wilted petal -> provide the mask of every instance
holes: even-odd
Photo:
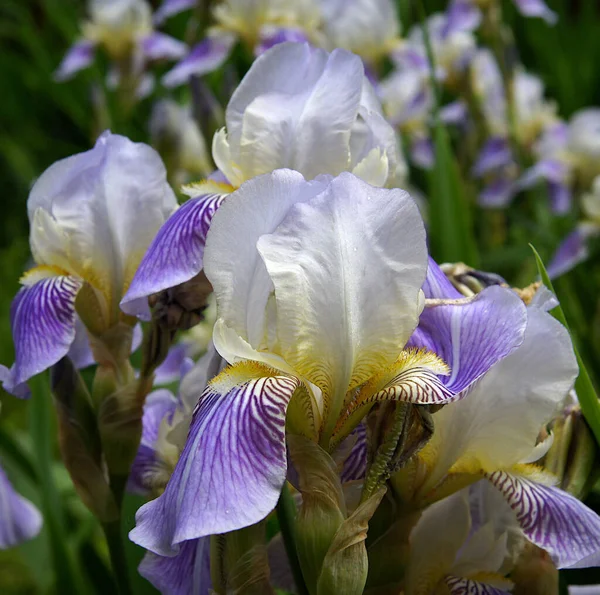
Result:
[[[450,368],[452,374],[443,381],[451,391],[458,393],[466,389],[484,374],[495,364],[506,356],[522,343],[527,321],[526,307],[518,296],[507,288],[493,286],[485,289],[469,303],[457,305],[440,305],[427,307],[420,316],[418,328],[408,345],[425,348],[437,354]]]
[[[137,525],[130,534],[132,541],[160,555],[172,555],[180,550],[179,543],[213,534],[231,531],[254,524],[265,517],[276,505],[286,474],[285,416],[287,405],[298,384],[298,380],[288,377],[270,375],[273,371],[256,363],[243,363],[225,371],[206,388],[196,408],[185,447],[164,493],[157,499],[140,508],[136,516]]]
[[[451,595],[510,595],[511,591],[497,588],[487,584],[473,580],[452,576],[448,576],[445,580]]]
[[[201,196],[187,201],[165,222],[150,245],[137,270],[126,294],[121,303],[121,307],[124,312],[145,319],[149,318],[147,300],[148,296],[190,280],[202,270],[205,240],[213,215],[224,200],[224,195],[214,194]]]
[[[2,468],[0,466],[0,549],[6,549],[17,545],[36,536],[40,531],[42,523],[41,515],[35,506],[15,491]]]
[[[209,36],[192,48],[188,55],[163,77],[162,82],[165,87],[175,87],[183,84],[188,81],[191,76],[201,76],[212,72],[220,67],[228,57],[236,40],[234,36],[227,34]]]
[[[55,73],[53,78],[58,82],[62,82],[67,80],[79,71],[88,67],[94,59],[95,47],[93,42],[86,40],[82,40],[74,44],[68,51]]]
[[[558,568],[585,568],[600,565],[600,517],[581,502],[566,492],[557,488],[545,486],[525,478],[502,471],[497,471],[487,476],[496,488],[500,490],[516,514],[521,528],[529,540],[549,553]]]
[[[154,14],[153,20],[155,25],[159,25],[168,18],[186,10],[193,8],[197,4],[197,0],[163,0],[161,5]]]
[[[553,25],[557,22],[558,18],[557,14],[548,7],[543,0],[513,0],[516,6],[521,14],[528,17],[540,17],[545,20],[548,24]]]
[[[210,537],[206,537],[182,542],[178,555],[167,557],[160,556],[148,551],[138,568],[139,574],[145,578],[164,595],[206,595],[211,592],[212,586],[210,574]]]
[[[141,50],[144,57],[149,60],[155,60],[164,59],[173,60],[181,58],[186,54],[188,48],[186,44],[168,35],[158,32],[154,32],[149,35],[144,37],[140,43]]]
[[[29,272],[29,282],[35,282],[20,289],[11,306],[11,325],[15,349],[15,362],[10,371],[10,376],[4,383],[4,389],[10,392],[33,376],[41,372],[57,362],[68,353],[69,349],[75,338],[75,327],[76,317],[74,303],[82,282],[69,276],[53,276],[34,281],[38,274],[46,274],[41,267]]]
[[[506,166],[512,162],[512,154],[508,142],[505,138],[495,137],[488,140],[480,151],[478,158],[473,168],[473,175],[479,177],[490,171]]]

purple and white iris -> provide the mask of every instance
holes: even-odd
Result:
[[[78,314],[91,334],[100,334],[117,324],[122,319],[119,304],[145,251],[161,225],[177,205],[175,197],[166,180],[166,171],[158,154],[150,147],[107,132],[100,136],[94,148],[55,163],[43,173],[32,188],[27,204],[30,223],[30,243],[33,256],[38,266],[25,273],[21,281],[23,286],[15,298],[11,308],[11,324],[15,348],[15,363],[4,376],[4,387],[7,391],[22,394],[27,379],[51,366],[67,354],[75,341]],[[75,302],[82,288],[86,295]]]

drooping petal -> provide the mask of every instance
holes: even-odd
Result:
[[[142,435],[139,448],[132,466],[128,482],[128,490],[140,494],[147,494],[158,483],[154,475],[159,474],[161,465],[160,460],[161,453],[157,451],[157,442],[162,421],[171,418],[178,405],[178,400],[169,390],[161,389],[152,392],[147,397],[144,406],[142,421]]]
[[[182,58],[187,53],[187,45],[184,43],[168,35],[158,32],[152,32],[141,40],[140,45],[143,56],[148,60],[156,60],[163,59],[174,60]]]
[[[186,10],[193,8],[196,4],[196,0],[163,0],[161,5],[154,14],[153,20],[155,25],[159,25],[168,18]]]
[[[443,381],[451,391],[458,393],[466,389],[488,371],[491,367],[510,353],[522,343],[527,321],[526,307],[518,296],[507,288],[493,286],[485,289],[468,303],[457,305],[439,305],[426,307],[419,320],[419,326],[408,345],[425,348],[437,354],[450,368],[452,374]]]
[[[527,325],[523,341],[520,346],[493,366],[473,387],[465,398],[442,409],[433,415],[435,431],[431,440],[419,455],[432,466],[423,490],[426,491],[435,486],[448,472],[481,473],[515,465],[529,456],[535,445],[540,429],[549,421],[572,386],[578,370],[569,335],[566,329],[549,314],[533,306],[527,309]]]
[[[273,375],[273,370],[251,362],[238,365],[226,370],[206,388],[196,409],[185,448],[164,493],[157,499],[143,506],[136,515],[137,525],[130,534],[132,541],[160,555],[172,555],[178,552],[182,542],[213,534],[227,532],[251,525],[264,518],[275,507],[286,475],[285,415],[288,402],[299,383],[295,378]]]
[[[198,539],[186,541],[181,545],[179,553],[174,556],[166,557],[160,556],[148,551],[138,568],[139,573],[145,578],[164,595],[206,595],[211,592],[212,586],[210,574],[210,537],[206,537]]]
[[[149,318],[147,300],[148,296],[190,280],[202,270],[205,240],[212,218],[224,199],[225,195],[213,194],[196,197],[186,202],[165,222],[150,245],[137,270],[126,294],[121,303],[121,307],[124,312],[145,319]]]
[[[548,191],[550,200],[550,204],[552,212],[558,215],[562,215],[566,214],[570,211],[572,203],[572,192],[569,184],[562,182],[548,182]]]
[[[545,20],[548,24],[553,25],[557,22],[558,18],[557,14],[549,8],[543,0],[514,0],[514,2],[519,11],[525,16],[530,17],[539,17]]]
[[[426,298],[437,299],[459,299],[464,297],[454,286],[437,263],[429,256],[428,263],[428,267],[426,279],[422,289]]]
[[[502,208],[509,204],[515,193],[515,186],[512,180],[507,177],[500,175],[487,184],[480,193],[478,197],[478,201],[481,206],[485,208]]]
[[[201,76],[212,72],[220,67],[227,59],[236,41],[235,36],[228,34],[210,35],[193,47],[189,54],[162,78],[162,82],[164,86],[171,88],[181,85],[188,81],[192,75]]]
[[[81,70],[86,68],[93,62],[95,50],[94,42],[86,40],[81,40],[73,45],[68,51],[55,73],[53,78],[58,82],[62,82],[69,79]]]
[[[178,343],[170,348],[166,358],[155,371],[154,378],[154,385],[166,385],[178,381],[182,376],[182,366],[187,358],[188,347],[183,343]]]
[[[458,33],[475,30],[481,22],[481,12],[474,1],[466,0],[453,0],[446,14],[446,22],[443,31],[445,37]]]
[[[294,205],[280,225],[270,234],[260,238],[257,245],[275,290],[277,331],[280,353],[299,373],[335,399],[344,398],[346,391],[361,384],[382,368],[393,363],[416,325],[421,306],[420,287],[425,277],[427,259],[422,221],[414,201],[404,191],[373,188],[352,175],[344,173],[331,181],[325,190],[311,201]]]
[[[40,531],[42,523],[42,516],[34,505],[16,492],[11,484],[2,467],[0,467],[0,549],[6,549],[17,545],[36,536]]]
[[[584,568],[598,565],[600,561],[600,517],[581,502],[566,492],[557,488],[543,485],[526,478],[502,471],[497,471],[486,476],[504,496],[511,507],[515,512],[521,528],[529,540],[549,553],[558,568]]]
[[[469,579],[452,576],[447,576],[445,581],[450,590],[450,595],[510,595],[511,591],[497,588],[493,586]]]
[[[75,338],[75,299],[82,283],[76,278],[64,275],[47,277],[39,279],[37,271],[44,275],[41,267],[30,272],[28,284],[19,291],[11,306],[11,325],[15,349],[15,362],[10,371],[10,376],[4,383],[4,387],[8,392],[54,364],[67,354]]]

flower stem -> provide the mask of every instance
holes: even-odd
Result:
[[[102,524],[108,546],[111,563],[114,578],[118,588],[119,595],[130,595],[132,592],[130,585],[125,551],[121,531],[121,516],[117,520]]]
[[[288,487],[287,482],[285,482],[278,502],[276,507],[278,519],[283,540],[290,564],[292,572],[298,591],[299,595],[308,595],[308,590],[305,584],[304,579],[300,565],[296,547],[295,523],[296,519],[296,506]]]

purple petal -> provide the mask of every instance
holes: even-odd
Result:
[[[415,165],[424,169],[431,169],[435,162],[435,154],[432,142],[430,138],[415,138],[410,146],[409,152],[411,160]]]
[[[77,369],[83,369],[96,363],[91,349],[87,332],[85,327],[79,316],[76,316],[75,321],[75,337],[68,351],[67,355]]]
[[[287,28],[276,28],[278,29],[266,31],[262,33],[260,43],[255,48],[255,55],[258,56],[277,44],[288,42],[303,43],[309,41],[304,31],[299,29]]]
[[[42,523],[42,518],[35,506],[15,491],[2,468],[0,466],[0,549],[7,549],[34,537],[39,533]]]
[[[481,21],[481,13],[474,2],[469,0],[453,0],[446,14],[446,22],[443,31],[443,36],[447,37],[455,33],[474,31],[479,25]]]
[[[516,7],[523,16],[532,17],[540,17],[545,20],[548,24],[553,25],[557,22],[558,18],[557,14],[554,11],[550,10],[543,0],[514,0]]]
[[[530,188],[536,184],[540,180],[546,180],[553,183],[565,183],[569,173],[569,165],[562,161],[557,159],[549,158],[540,160],[533,166],[524,172],[515,185],[520,190]]]
[[[226,196],[217,194],[200,196],[184,203],[163,225],[149,247],[136,272],[129,288],[121,303],[122,310],[128,314],[137,316],[143,319],[149,319],[149,312],[146,298],[153,294],[178,285],[191,279],[202,270],[205,239],[213,216]]]
[[[510,148],[506,139],[498,137],[493,137],[486,142],[480,152],[477,160],[473,168],[473,175],[480,177],[486,173],[506,166],[512,163],[512,154]]]
[[[186,10],[193,8],[196,4],[198,0],[164,0],[160,7],[157,10],[154,15],[153,21],[155,25],[159,25],[168,18]]]
[[[221,35],[217,36],[210,36],[206,38],[194,47],[188,55],[163,77],[162,81],[164,86],[172,88],[184,84],[192,75],[201,76],[211,72],[217,69],[225,62],[236,40],[235,36],[229,35]]]
[[[171,347],[164,361],[155,371],[154,384],[157,385],[166,385],[178,381],[182,376],[182,367],[187,359],[188,347],[182,342]]]
[[[168,35],[158,32],[154,32],[142,39],[140,45],[144,57],[149,60],[157,60],[162,59],[173,60],[182,58],[186,53],[188,48],[186,44]]]
[[[131,469],[127,489],[132,492],[144,495],[148,493],[156,483],[155,476],[160,469],[160,454],[156,448],[156,442],[159,436],[159,430],[163,420],[172,416],[178,405],[178,399],[169,391],[165,389],[160,389],[149,394],[144,405],[142,421],[142,435],[140,445]]]
[[[549,182],[548,187],[551,209],[554,214],[558,215],[562,215],[566,214],[570,211],[572,203],[572,193],[569,185],[564,183]]]
[[[422,288],[426,298],[438,299],[443,298],[454,299],[464,297],[452,284],[441,269],[433,259],[429,257],[427,274],[425,282]]]
[[[452,374],[444,380],[447,388],[456,393],[464,391],[495,364],[509,354],[522,343],[527,321],[526,307],[518,296],[509,289],[497,286],[485,288],[468,304],[426,307],[419,320],[419,326],[409,341],[408,345],[426,348],[434,352],[448,364]]]
[[[589,254],[586,241],[589,235],[579,226],[563,240],[552,258],[548,266],[547,271],[552,280],[570,271],[578,264],[586,260]]]
[[[343,468],[341,474],[341,479],[342,483],[354,480],[364,479],[367,467],[367,431],[365,423],[359,423],[350,435],[350,437],[356,436],[356,441],[353,446],[349,455],[344,462]]]
[[[600,517],[581,502],[566,492],[554,487],[550,487],[501,471],[497,471],[486,476],[504,496],[508,503],[515,512],[521,528],[528,539],[549,554],[558,568],[585,568],[600,564]]]
[[[10,376],[4,383],[5,391],[10,392],[33,376],[48,368],[66,355],[75,338],[75,325],[76,317],[74,303],[82,282],[69,276],[56,276],[39,280],[32,285],[23,287],[18,293],[11,306],[11,324],[15,350],[15,362],[10,371]]]
[[[206,537],[198,539],[186,541],[181,545],[179,553],[175,556],[167,557],[159,556],[151,552],[147,553],[138,568],[140,574],[145,578],[164,595],[205,595],[211,592],[212,586],[210,574],[210,537]]]
[[[92,62],[94,58],[95,47],[93,42],[84,40],[75,43],[67,52],[58,68],[54,74],[55,81],[60,82],[68,80],[79,71],[88,67]]]
[[[442,122],[449,124],[461,124],[466,122],[468,115],[468,111],[464,102],[459,100],[448,104],[440,109],[439,117]]]
[[[287,405],[298,384],[296,379],[280,376],[256,377],[259,373],[266,374],[268,370],[253,363],[244,363],[228,369],[210,384],[201,396],[194,415],[185,447],[164,493],[158,498],[141,507],[136,516],[137,525],[130,534],[131,540],[159,555],[172,555],[178,551],[181,542],[206,536],[236,530],[258,522],[274,509],[286,476],[285,418]]]
[[[450,590],[450,595],[510,595],[510,592],[476,581],[469,579],[452,576],[447,576],[445,581]]]
[[[478,200],[480,206],[490,208],[506,207],[513,198],[515,191],[515,185],[510,179],[500,176],[492,181],[491,183],[487,184],[479,195]]]

